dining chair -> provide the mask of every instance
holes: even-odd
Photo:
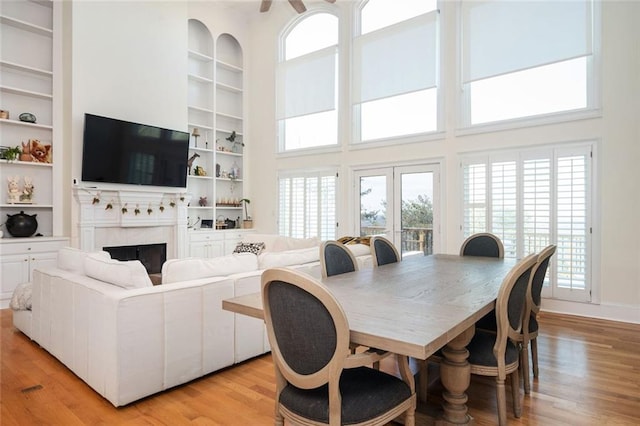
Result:
[[[536,267],[533,272],[533,276],[530,291],[527,295],[522,331],[521,336],[522,340],[522,369],[524,376],[524,389],[526,394],[530,394],[529,359],[528,349],[530,345],[531,349],[532,366],[534,378],[538,378],[538,363],[537,340],[539,329],[539,324],[537,318],[541,308],[541,294],[545,278],[551,258],[556,250],[556,245],[549,245],[538,254]]]
[[[502,242],[496,235],[489,233],[477,233],[468,237],[461,246],[460,253],[461,256],[479,256],[503,258],[504,256],[504,247]]]
[[[549,245],[536,255],[537,260],[532,272],[530,291],[526,294],[525,307],[523,314],[523,323],[521,332],[516,341],[521,342],[521,352],[520,357],[521,369],[525,394],[530,394],[529,360],[529,347],[531,347],[531,353],[533,373],[534,377],[538,377],[537,339],[539,327],[537,316],[540,310],[541,300],[541,294],[550,260],[556,250],[556,245]],[[475,323],[477,328],[494,332],[497,330],[497,325],[495,311],[494,310]]]
[[[261,278],[262,299],[267,331],[275,368],[276,382],[275,411],[275,425],[282,426],[285,420],[289,423],[311,425],[333,425],[352,424],[383,425],[404,414],[404,423],[411,426],[415,424],[416,397],[407,357],[397,355],[401,378],[366,366],[380,359],[376,353],[363,353],[351,354],[349,350],[349,325],[345,314],[339,302],[323,284],[309,275],[287,268],[274,268],[265,270]]]
[[[521,410],[518,373],[520,356],[519,343],[527,294],[530,290],[532,271],[536,264],[537,258],[536,254],[531,254],[517,263],[506,276],[502,283],[496,300],[495,315],[497,326],[495,331],[477,329],[467,348],[469,355],[468,361],[471,368],[471,374],[496,377],[496,393],[499,425],[507,425],[505,380],[508,374],[511,378],[511,389],[513,402],[514,416],[520,418]]]
[[[343,244],[337,241],[329,240],[323,242],[320,247],[320,260],[322,277],[324,278],[335,275],[358,270],[358,265],[355,257],[351,251]]]
[[[376,235],[371,238],[370,243],[370,247],[374,266],[379,266],[400,261],[401,257],[397,249],[391,241],[380,235]]]

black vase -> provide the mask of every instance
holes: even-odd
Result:
[[[14,237],[30,237],[36,232],[38,224],[36,218],[37,214],[31,215],[25,214],[23,210],[18,214],[11,215],[7,214],[8,218],[6,222],[6,226],[8,233]]]

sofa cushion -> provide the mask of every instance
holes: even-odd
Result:
[[[165,262],[162,268],[162,283],[165,284],[196,279],[220,276],[226,276],[237,273],[253,271],[258,270],[258,265],[257,256],[252,253],[236,253],[230,255],[213,258],[194,258],[172,259]]]
[[[319,247],[311,247],[302,249],[273,252],[265,252],[258,256],[258,260],[260,269],[298,265],[319,261]]]
[[[90,254],[94,254],[104,259],[110,259],[110,254],[105,251],[99,251],[91,253],[72,247],[64,247],[59,250],[57,256],[57,262],[58,268],[75,273],[85,275],[84,266],[84,261],[86,256]]]
[[[84,264],[85,274],[90,277],[110,284],[125,288],[136,288],[151,287],[152,283],[145,268],[139,260],[125,261],[121,261],[110,259],[105,259],[101,254],[90,254],[85,257]]]

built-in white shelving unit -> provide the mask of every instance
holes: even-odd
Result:
[[[60,5],[50,0],[0,1],[0,110],[5,111],[9,118],[0,118],[0,145],[11,148],[16,147],[31,146],[29,140],[38,140],[40,145],[49,146],[49,162],[32,161],[33,157],[25,156],[14,161],[0,160],[0,219],[3,224],[8,215],[24,211],[28,214],[36,214],[38,223],[37,233],[48,237],[59,235],[62,231],[62,220],[58,217],[61,207],[57,199],[61,190],[59,164],[62,148],[56,139],[57,132],[55,118],[60,102],[57,96],[60,81],[56,58],[59,54],[53,45],[59,41],[58,31],[54,31],[55,23],[59,21]],[[17,203],[9,198],[8,177],[17,177],[22,192],[25,177],[33,179],[34,192],[30,203],[21,201]],[[35,123],[19,121],[19,115],[26,112],[31,113],[37,118]],[[11,238],[5,227],[1,227],[5,239]]]
[[[188,179],[188,191],[191,196],[191,203],[188,209],[189,223],[193,228],[200,228],[203,221],[211,223],[212,228],[229,229],[233,220],[238,228],[242,225],[242,213],[244,156],[243,139],[243,85],[242,50],[237,40],[229,34],[221,34],[215,40],[207,26],[194,18],[189,20],[188,126],[190,134],[197,128],[200,135],[197,139],[192,135],[191,140],[190,156],[195,156]],[[196,173],[196,167],[204,169],[204,174]]]

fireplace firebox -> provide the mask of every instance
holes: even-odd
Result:
[[[166,243],[160,243],[156,244],[129,245],[125,246],[102,247],[106,251],[111,255],[112,258],[123,261],[132,260],[140,260],[146,269],[148,274],[157,274],[161,273],[162,266],[166,260]]]

